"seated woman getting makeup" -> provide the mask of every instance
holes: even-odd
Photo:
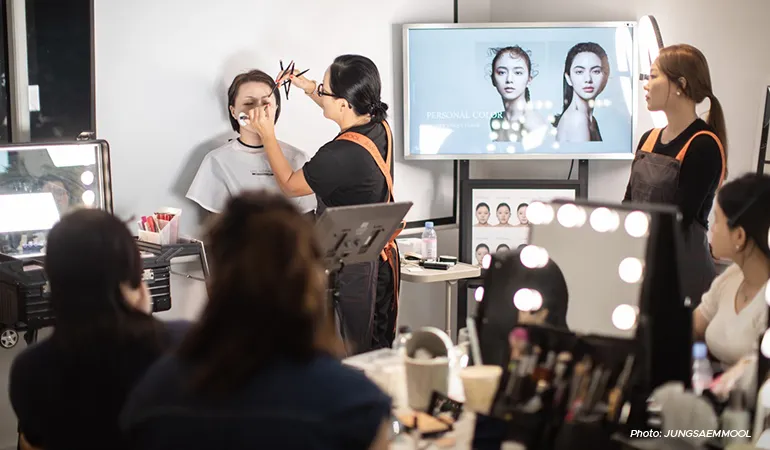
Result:
[[[19,422],[21,449],[126,449],[118,425],[118,416],[129,392],[151,364],[180,337],[187,325],[181,322],[162,323],[151,316],[151,299],[147,286],[142,280],[142,265],[139,251],[130,232],[120,220],[105,211],[82,209],[65,216],[49,233],[45,265],[56,322],[55,329],[49,338],[23,351],[14,361],[10,371],[9,393],[11,404]]]
[[[208,287],[209,300],[199,321],[191,330],[177,352],[159,361],[139,384],[127,403],[122,422],[133,448],[138,450],[185,449],[383,449],[387,448],[391,401],[363,373],[343,366],[337,357],[345,348],[337,339],[333,315],[326,299],[326,279],[321,250],[315,238],[312,222],[301,214],[291,202],[282,195],[262,191],[242,194],[229,200],[222,214],[214,218],[208,237],[211,270]]]
[[[710,288],[702,297],[702,302],[693,313],[693,327],[695,340],[704,340],[711,354],[724,365],[732,365],[755,350],[759,339],[767,327],[767,305],[765,301],[765,288],[770,277],[770,249],[768,245],[768,231],[770,227],[770,176],[754,174],[747,174],[725,185],[718,191],[715,209],[715,220],[712,229],[712,248],[715,257],[729,260],[734,263],[715,279]]]

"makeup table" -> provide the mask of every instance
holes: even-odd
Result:
[[[456,284],[458,280],[480,277],[481,272],[481,268],[464,263],[459,263],[447,270],[427,269],[415,264],[401,262],[401,280],[406,282],[417,283],[425,283],[446,282],[446,314],[445,331],[451,338],[452,294],[452,286]]]

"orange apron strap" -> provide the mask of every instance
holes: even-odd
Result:
[[[358,144],[369,152],[369,153],[375,161],[378,167],[385,178],[388,190],[388,203],[394,201],[393,186],[393,181],[390,170],[390,164],[392,160],[392,133],[387,121],[381,121],[386,131],[387,139],[387,144],[386,159],[383,159],[379,150],[372,140],[363,134],[355,132],[345,132],[336,139],[343,140],[347,140]],[[389,250],[396,248],[395,243],[395,239],[405,227],[405,222],[402,222],[400,227],[394,234],[381,254],[383,259],[387,261],[394,258],[390,258]],[[394,263],[390,263],[392,268]]]
[[[390,129],[387,122],[383,121],[386,130],[388,146],[386,156],[387,161],[383,159],[379,150],[372,140],[363,134],[355,132],[345,132],[336,139],[341,140],[347,140],[358,144],[368,151],[376,163],[386,180],[388,191],[388,196],[387,203],[393,200],[393,182],[390,171],[390,162],[392,158],[392,137]]]
[[[707,135],[712,137],[716,142],[720,151],[721,158],[722,162],[722,167],[719,184],[719,188],[723,184],[726,172],[726,158],[725,151],[723,145],[718,137],[713,133],[709,131],[701,131],[696,133],[690,138],[677,155],[676,158],[680,163],[683,162],[687,151],[695,138],[701,135]]]
[[[652,152],[660,134],[663,129],[655,128],[650,131],[650,132],[641,149],[642,151],[650,153]]]

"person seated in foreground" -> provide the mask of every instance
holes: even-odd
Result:
[[[12,407],[18,419],[21,449],[126,449],[118,425],[118,417],[127,395],[146,370],[183,333],[185,324],[176,322],[165,325],[151,316],[152,305],[148,287],[143,281],[140,253],[130,232],[119,219],[104,211],[91,209],[81,209],[64,216],[49,233],[45,269],[50,286],[51,301],[57,323],[50,338],[28,348],[16,357],[10,370],[9,393]]]
[[[770,250],[768,243],[770,224],[770,176],[750,173],[727,183],[718,191],[715,206],[715,219],[712,229],[712,250],[715,257],[732,261],[732,265],[716,278],[709,289],[702,297],[702,301],[693,314],[693,324],[694,338],[705,342],[711,354],[725,366],[731,366],[750,353],[756,353],[758,340],[767,328],[767,305],[765,301],[765,292],[770,274]]]
[[[209,300],[199,321],[191,330],[177,352],[160,360],[138,385],[126,405],[121,422],[134,450],[237,448],[304,449],[385,449],[388,445],[391,400],[360,372],[342,365],[337,356],[344,348],[337,338],[332,315],[326,299],[326,278],[321,251],[310,220],[302,216],[293,204],[281,195],[263,191],[241,194],[229,200],[222,214],[214,218],[208,237],[211,268],[208,290]]]

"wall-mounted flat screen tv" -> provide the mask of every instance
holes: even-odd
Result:
[[[439,24],[404,24],[404,106],[405,157],[409,159],[632,159],[634,151],[633,135],[638,82],[635,43],[635,22],[607,22],[603,23]]]

